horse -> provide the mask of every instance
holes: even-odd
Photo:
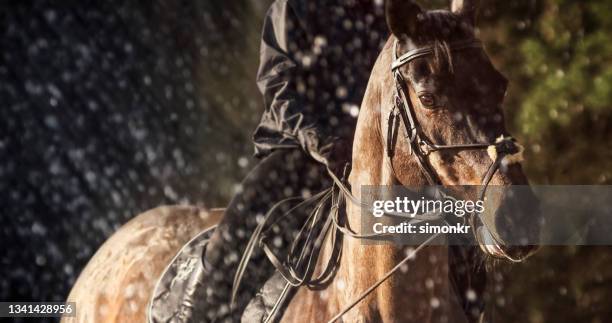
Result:
[[[505,186],[529,184],[520,166],[520,147],[506,136],[502,105],[508,81],[493,66],[474,34],[478,2],[474,0],[453,0],[450,10],[425,10],[412,0],[387,0],[384,6],[391,35],[374,65],[358,117],[353,146],[352,166],[348,179],[350,200],[361,200],[361,187],[371,185],[386,186],[459,185]],[[530,241],[536,241],[540,225],[534,203],[513,204],[512,196],[503,191],[486,206],[493,211],[485,218],[470,217],[478,246],[422,245],[416,248],[390,244],[369,244],[347,235],[341,237],[340,256],[330,283],[315,289],[303,287],[298,289],[282,315],[282,322],[476,322],[482,318],[481,303],[486,275],[480,263],[493,259],[517,262],[525,260],[538,249],[534,244],[514,245],[504,225],[509,222],[524,224]],[[212,212],[192,207],[165,207],[137,216],[117,232],[101,247],[81,274],[68,298],[79,306],[76,318],[65,317],[62,322],[85,322],[146,321],[146,311],[155,281],[177,250],[199,232],[219,222],[222,210]],[[359,228],[362,218],[361,205],[348,201],[345,212],[344,228]],[[315,273],[326,271],[325,260],[337,254],[333,238],[330,234],[323,242]],[[456,193],[468,196],[478,194],[470,191]]]
[[[508,140],[502,105],[508,81],[492,64],[474,33],[478,0],[453,0],[450,10],[425,10],[412,0],[388,0],[385,5],[387,23],[392,33],[374,65],[358,118],[353,145],[352,169],[349,178],[352,196],[359,201],[362,187],[402,185],[411,187],[435,184],[496,186],[529,185],[520,165],[521,147]],[[541,224],[538,216],[537,201],[529,189],[521,197],[533,202],[514,205],[512,195],[503,191],[488,204],[492,211],[487,219],[471,221],[480,249],[476,246],[463,248],[474,258],[467,258],[469,270],[458,278],[463,281],[463,289],[453,287],[449,278],[459,268],[450,246],[423,246],[417,253],[409,251],[411,247],[386,244],[366,244],[355,238],[344,236],[335,276],[325,287],[316,289],[300,288],[286,309],[281,322],[476,322],[482,319],[482,307],[470,308],[464,304],[483,299],[486,272],[476,262],[494,260],[520,263],[535,252]],[[532,243],[519,245],[504,238],[503,227],[513,221],[525,226],[521,230]],[[346,202],[346,227],[359,228],[362,220],[361,205]],[[333,243],[327,238],[315,272],[324,271],[325,260],[333,255]],[[500,158],[496,149],[503,142],[510,143],[505,152],[510,159]],[[398,136],[397,131],[407,134]]]

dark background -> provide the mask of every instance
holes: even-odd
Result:
[[[0,4],[0,247],[0,301],[63,301],[79,273],[101,243],[132,216],[161,204],[190,204],[221,207],[228,201],[236,184],[253,164],[250,136],[263,108],[255,83],[261,22],[270,1],[243,0],[161,1],[13,1]],[[533,184],[609,184],[612,180],[612,99],[612,2],[604,0],[582,1],[544,0],[485,1],[480,9],[480,34],[495,64],[510,78],[510,91],[506,106],[510,130],[526,146],[527,172]],[[612,253],[605,247],[548,247],[527,263],[502,270],[502,296],[494,301],[510,322],[608,322],[610,315]],[[431,8],[444,6],[446,1],[420,1]]]

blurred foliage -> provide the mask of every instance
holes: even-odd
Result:
[[[493,23],[492,39],[506,49],[495,54],[501,56],[501,68],[511,79],[510,108],[515,110],[512,127],[527,147],[527,170],[532,182],[556,184],[582,184],[611,183],[612,152],[610,141],[612,137],[612,129],[609,121],[612,116],[612,47],[609,34],[612,15],[612,4],[608,1],[586,1],[547,0],[537,1],[506,2],[504,9],[495,1],[495,9],[507,19],[500,19],[494,15],[485,18],[488,23]],[[485,9],[485,13],[493,11]]]
[[[609,184],[612,180],[612,48],[611,35],[612,2],[604,0],[582,1],[559,0],[483,1],[479,24],[481,35],[495,64],[511,80],[506,105],[510,130],[526,147],[526,170],[532,184]],[[500,266],[491,280],[495,296],[489,303],[496,308],[495,322],[608,322],[611,314],[608,304],[612,294],[612,277],[608,274],[612,264],[612,250],[608,247],[575,246],[571,247],[545,247],[526,263],[510,266]]]

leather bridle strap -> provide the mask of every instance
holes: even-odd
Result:
[[[430,55],[435,54],[435,50],[433,46],[430,46],[421,48],[417,48],[409,51],[397,58],[397,52],[398,42],[396,39],[394,46],[394,60],[391,67],[393,71],[415,59],[423,57]],[[482,48],[482,44],[479,40],[475,39],[454,42],[449,45],[451,51],[456,51],[468,49],[473,48]]]
[[[415,59],[431,55],[435,53],[435,48],[431,46],[411,50],[397,58],[399,42],[396,38],[394,43],[393,52],[393,62],[391,68],[394,77],[395,85],[395,106],[392,111],[391,116],[397,108],[406,131],[406,137],[410,144],[411,151],[416,157],[418,166],[421,170],[430,185],[437,185],[442,184],[433,170],[426,157],[430,153],[434,151],[447,150],[485,149],[491,144],[485,143],[450,145],[435,145],[430,143],[422,137],[418,123],[415,117],[415,110],[408,95],[407,83],[404,79],[400,70],[401,67]],[[449,45],[451,51],[457,51],[475,48],[482,48],[482,43],[477,40],[473,39],[471,40],[454,42]],[[393,146],[392,137],[388,137],[388,148]],[[392,158],[393,148],[387,152]],[[393,126],[389,121],[389,126]]]
[[[418,126],[414,114],[414,109],[410,100],[409,100],[403,87],[407,83],[403,82],[403,78],[399,70],[394,70],[394,77],[396,84],[396,97],[395,102],[406,132],[406,138],[409,142],[411,153],[416,156],[418,166],[421,170],[430,185],[440,184],[440,182],[426,159],[426,154],[421,153],[419,144],[420,140],[420,136]]]

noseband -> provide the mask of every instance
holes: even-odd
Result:
[[[452,151],[456,153],[467,150],[487,150],[493,161],[484,175],[481,182],[482,188],[478,199],[483,199],[490,181],[499,168],[504,157],[521,153],[521,148],[512,137],[501,137],[491,143],[476,143],[445,145],[439,145],[432,143],[425,136],[416,118],[415,109],[409,97],[407,89],[408,85],[401,73],[400,68],[415,59],[434,54],[435,49],[431,46],[411,50],[397,58],[398,46],[398,40],[395,40],[393,51],[393,62],[391,68],[395,83],[395,90],[394,105],[389,115],[387,143],[387,154],[390,159],[394,154],[398,128],[400,119],[404,126],[411,154],[414,155],[418,166],[430,185],[442,185],[441,181],[428,160],[428,155],[436,151]],[[493,255],[515,261],[512,257],[504,252],[490,234],[487,230],[478,230],[475,235],[481,247],[489,252],[494,251]],[[451,52],[455,52],[470,49],[482,49],[482,43],[477,40],[469,40],[449,44]],[[468,217],[474,231],[478,225],[487,227],[479,217],[473,214]],[[492,243],[494,248],[484,246]]]

